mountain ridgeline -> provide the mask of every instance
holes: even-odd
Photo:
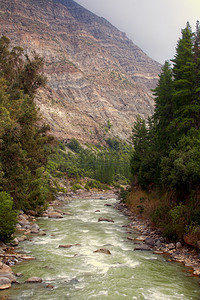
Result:
[[[1,0],[0,5],[0,35],[6,35],[11,41],[11,45],[21,45],[30,56],[33,50],[44,59],[44,70],[48,80],[47,88],[38,90],[36,102],[46,121],[50,126],[52,134],[61,139],[68,139],[73,137],[83,142],[101,142],[107,138],[115,136],[126,140],[130,135],[132,125],[138,114],[145,118],[153,113],[154,102],[152,96],[151,89],[155,88],[161,68],[160,64],[150,58],[126,36],[126,34],[120,31],[103,18],[97,16],[75,2],[71,0]]]

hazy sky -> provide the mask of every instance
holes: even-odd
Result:
[[[198,19],[200,22],[200,0],[75,0],[75,1],[96,14],[107,19],[109,21],[120,30],[125,32],[130,39],[152,58],[162,63],[166,60],[172,59],[174,57],[176,45],[181,33],[181,29],[185,27],[188,20],[192,27],[193,31],[195,31],[195,24]]]

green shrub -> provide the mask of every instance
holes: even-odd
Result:
[[[152,219],[152,220],[155,224],[155,225],[159,227],[163,227],[170,222],[171,222],[171,218],[169,213],[170,209],[170,206],[166,204],[162,204],[162,203],[158,205],[151,215]]]
[[[118,199],[125,203],[126,201],[127,203],[127,199],[131,191],[131,189],[129,187],[125,189],[122,187],[121,188],[118,194]]]
[[[76,153],[80,153],[82,149],[82,148],[79,142],[74,138],[73,137],[67,145],[67,147]]]
[[[77,184],[74,184],[71,188],[71,190],[75,192],[76,191],[80,189],[84,189],[81,185],[76,183]]]
[[[16,215],[17,216],[16,212],[13,209],[13,200],[11,196],[8,193],[4,192],[0,192],[0,240],[4,242],[7,242],[11,240],[11,237],[15,230],[14,224],[15,225],[17,221]]]

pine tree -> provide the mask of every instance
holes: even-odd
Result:
[[[174,81],[173,79],[174,90],[173,94],[174,110],[174,119],[171,123],[172,130],[177,130],[177,138],[181,136],[181,134],[186,133],[188,129],[195,125],[195,112],[199,110],[198,106],[196,106],[194,94],[195,84],[196,84],[195,73],[196,63],[195,65],[193,50],[193,33],[188,22],[186,28],[182,30],[182,38],[180,38],[177,45],[175,58],[172,60],[174,64],[173,69],[173,73]]]
[[[170,131],[169,124],[173,119],[174,109],[172,95],[173,97],[173,88],[172,71],[170,65],[167,60],[162,68],[162,69],[157,87],[153,90],[155,98],[155,111],[153,117],[155,125],[156,134],[157,144],[157,148],[163,153],[165,153],[169,147],[172,139],[172,135]]]

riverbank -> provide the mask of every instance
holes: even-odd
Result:
[[[160,230],[152,227],[149,221],[141,218],[135,213],[130,210],[126,204],[121,202],[116,205],[116,208],[129,218],[130,222],[127,226],[127,232],[129,235],[126,239],[132,240],[134,244],[136,244],[135,250],[153,251],[154,254],[167,255],[166,261],[172,261],[184,264],[184,265],[191,274],[195,276],[200,277],[200,254],[197,249],[188,246],[178,241],[176,243],[168,241],[163,237]],[[138,231],[139,235],[137,238],[132,237],[132,234]]]

